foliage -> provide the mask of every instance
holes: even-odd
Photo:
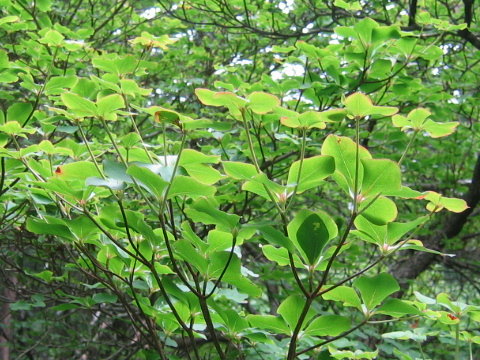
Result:
[[[9,302],[3,334],[13,357],[58,358],[212,359],[366,359],[471,358],[479,345],[480,303],[467,294],[478,289],[475,280],[466,285],[438,278],[424,284],[434,272],[404,277],[405,268],[416,266],[419,252],[448,263],[451,253],[469,250],[468,242],[448,244],[443,238],[453,238],[461,232],[440,234],[436,243],[431,241],[435,228],[448,221],[447,211],[468,218],[476,204],[475,188],[460,180],[471,177],[478,115],[478,25],[472,22],[473,2],[464,1],[464,19],[453,18],[450,6],[431,1],[411,7],[387,2],[254,1],[114,2],[0,0],[0,32],[5,46],[0,52],[1,257],[4,297]]]

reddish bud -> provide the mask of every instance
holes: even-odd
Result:
[[[59,175],[62,173],[61,166],[58,166],[55,172],[58,176]]]
[[[456,320],[459,318],[457,317],[456,316],[451,314],[447,314],[448,317],[452,320]]]

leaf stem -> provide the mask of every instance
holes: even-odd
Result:
[[[222,272],[215,283],[213,289],[208,293],[203,296],[207,299],[212,296],[221,281],[227,270],[233,257],[235,247],[237,238],[237,234],[234,234],[232,242],[232,246],[230,252],[229,257]],[[206,287],[203,288],[206,289]]]
[[[342,338],[360,328],[366,324],[367,324],[367,319],[364,319],[363,321],[354,327],[347,331],[337,336],[333,337],[318,344],[311,346],[296,353],[296,356],[300,355],[325,345],[334,341]]]
[[[291,198],[288,204],[285,209],[285,212],[288,212],[289,209],[293,203],[295,196],[296,196],[299,185],[301,179],[301,175],[303,164],[305,154],[306,142],[306,129],[302,127],[302,141],[300,155],[300,160],[296,182]]]
[[[427,360],[426,359],[422,346],[421,342],[418,342],[419,352],[420,350],[421,355],[423,360]]]
[[[130,108],[126,95],[122,92],[122,96],[123,98],[129,114],[130,120],[131,118],[132,125],[135,131],[140,138],[142,145],[143,148],[149,160],[154,165],[154,161],[150,154],[150,153],[146,147],[145,142],[144,144],[143,138],[136,124],[136,122],[132,114]]]
[[[245,109],[241,109],[241,113],[244,126],[246,132],[248,145],[251,153],[251,156],[258,174],[262,173],[261,169],[258,164],[258,160],[257,160],[253,146],[253,143],[250,135],[249,130],[248,122],[245,115]],[[263,183],[263,186],[268,195],[270,199],[274,204],[282,220],[283,224],[284,235],[288,237],[287,227],[288,221],[284,211],[280,207],[278,203],[270,189]],[[308,297],[308,292],[303,285],[299,277],[294,264],[293,257],[289,250],[289,258],[292,271],[297,284],[303,293]]]
[[[100,116],[100,119],[105,130],[113,146],[121,161],[124,165],[127,169],[128,168],[128,164],[122,155],[115,141],[111,132],[106,123],[104,118]],[[157,210],[146,196],[145,194],[139,185],[135,178],[131,177],[132,180],[135,186],[135,188],[141,196],[146,202],[150,209],[157,215],[158,215],[158,211]]]
[[[399,161],[398,162],[399,167],[405,158],[406,156],[406,155],[410,148],[413,143],[414,140],[419,131],[417,130],[415,130],[414,133],[410,139],[409,144],[408,142],[407,146],[404,151]]]
[[[460,339],[459,340],[460,332],[460,321],[456,324],[455,335],[455,360],[460,360]]]
[[[359,146],[360,148],[359,141],[359,123],[360,119],[357,115],[357,117],[355,117],[356,139],[356,164],[355,169],[354,190],[354,208],[353,213],[356,214],[358,210],[358,202],[359,180],[359,171],[360,165]]]
[[[107,181],[107,179],[103,172],[104,171],[101,171],[100,167],[95,157],[89,144],[80,122],[81,121],[77,121],[77,125],[80,131],[81,135],[82,138],[86,146],[92,160],[97,170],[103,179]]]

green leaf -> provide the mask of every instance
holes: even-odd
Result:
[[[125,148],[131,148],[133,147],[141,141],[141,139],[140,135],[135,132],[130,132],[122,137],[120,140],[120,141]]]
[[[281,317],[270,315],[247,315],[247,319],[251,326],[255,328],[273,331],[278,334],[290,335],[291,331],[285,322]]]
[[[28,129],[22,128],[21,124],[19,122],[15,121],[9,121],[4,124],[0,126],[0,132],[2,132],[8,135],[13,135],[25,137],[24,133],[33,133],[37,130],[33,129]]]
[[[343,316],[335,315],[323,315],[313,320],[310,324],[305,330],[304,335],[315,336],[336,336],[350,329],[350,319]]]
[[[168,274],[174,274],[173,270],[169,267],[165,265],[159,264],[157,261],[154,266],[156,270],[159,275]]]
[[[73,162],[58,166],[55,172],[57,178],[65,180],[82,179],[86,179],[90,177],[98,177],[102,175],[98,171],[96,167],[92,162],[86,161],[79,161],[77,162]]]
[[[345,105],[350,115],[361,118],[367,115],[370,115],[372,110],[373,106],[372,102],[369,97],[361,93],[357,92],[349,96],[345,99]]]
[[[222,161],[222,165],[226,174],[230,177],[237,180],[250,180],[258,174],[256,170],[254,165],[245,163],[229,161]]]
[[[262,251],[266,258],[271,261],[275,261],[278,265],[283,266],[290,265],[290,262],[287,248],[277,248],[271,245],[266,245],[262,247]],[[294,263],[296,267],[301,268],[305,268],[299,257],[295,254],[293,254]]]
[[[39,41],[39,42],[50,45],[54,46],[58,46],[62,44],[64,39],[64,36],[57,31],[55,30],[49,29],[45,34]]]
[[[387,225],[387,236],[389,244],[394,244],[404,236],[405,234],[414,229],[428,220],[428,216],[422,216],[424,217],[419,217],[415,220],[410,222],[404,223],[398,223],[392,222]]]
[[[283,301],[277,309],[277,313],[281,315],[290,328],[292,332],[295,328],[297,324],[304,307],[305,303],[305,298],[299,295],[291,295]],[[310,308],[305,318],[304,323],[305,325],[315,314],[314,309]]]
[[[411,110],[407,116],[407,120],[413,125],[414,129],[421,129],[424,124],[426,119],[432,114],[429,110],[422,108],[418,108]]]
[[[254,284],[244,276],[242,274],[240,259],[235,255],[233,255],[221,281],[235,286],[239,292],[243,292],[252,296],[257,297],[261,296],[262,292],[260,288]],[[208,278],[213,279],[218,278],[224,270],[229,260],[230,256],[229,252],[215,252],[210,256],[211,260],[208,266]]]
[[[181,167],[188,173],[188,175],[201,183],[208,185],[212,185],[225,178],[219,171],[208,165],[199,163],[195,164],[188,164]]]
[[[195,164],[216,164],[220,162],[220,156],[216,155],[207,155],[203,153],[196,151],[192,149],[184,149],[182,152],[181,157],[179,161],[179,166],[183,166]]]
[[[41,234],[58,236],[65,239],[74,241],[75,238],[69,229],[65,224],[57,223],[49,223],[45,221],[38,220],[32,219],[27,219],[27,230],[33,233],[37,234]]]
[[[437,138],[447,136],[453,133],[459,124],[458,122],[454,122],[442,123],[435,122],[429,119],[425,123],[423,127],[424,130],[433,138]]]
[[[420,197],[426,200],[431,201],[427,205],[427,210],[437,212],[445,208],[449,211],[459,213],[464,211],[469,208],[465,200],[461,199],[444,197],[440,194],[433,191],[429,191],[425,193],[427,194]]]
[[[105,116],[117,110],[125,107],[125,104],[123,99],[123,97],[117,94],[114,94],[103,97],[97,101],[98,115],[103,116]]]
[[[457,255],[453,254],[449,254],[443,253],[442,252],[431,249],[425,248],[423,244],[420,240],[415,240],[414,239],[407,241],[407,243],[403,246],[402,246],[401,250],[412,250],[430,253],[442,256],[443,257],[454,257]]]
[[[39,145],[39,150],[40,150],[49,155],[53,155],[58,154],[65,155],[73,157],[74,155],[72,150],[66,148],[58,147],[60,146],[55,146],[48,140],[43,140]]]
[[[376,27],[372,29],[372,43],[383,42],[385,42],[392,39],[399,39],[401,36],[400,28],[396,25],[392,25],[388,26],[382,26]]]
[[[68,109],[72,110],[80,116],[95,116],[98,114],[96,105],[91,101],[73,93],[62,93],[61,98],[63,102]]]
[[[75,235],[78,240],[85,241],[89,240],[93,236],[94,236],[100,232],[100,230],[94,223],[91,219],[84,215],[71,219],[63,219],[63,222],[67,225],[71,232]]]
[[[281,121],[282,124],[288,127],[295,128],[311,129],[314,128],[324,129],[327,122],[338,122],[343,120],[347,113],[345,109],[333,109],[321,112],[312,111],[308,111],[301,114],[292,111],[281,107],[277,107],[276,112],[282,116]]]
[[[373,310],[376,306],[380,304],[383,300],[391,294],[399,290],[400,288],[397,281],[392,276],[387,273],[382,273],[372,277],[363,276],[356,279],[353,284],[360,292],[364,303],[369,311]]]
[[[113,294],[103,293],[97,293],[93,295],[92,300],[96,303],[98,304],[103,303],[116,303],[117,299],[117,295]]]
[[[203,274],[206,273],[209,266],[208,260],[198,253],[198,252],[190,242],[182,239],[177,241],[173,243],[173,247],[182,259],[192,265]]]
[[[388,242],[387,233],[387,226],[383,225],[382,224],[378,225],[368,220],[362,216],[358,216],[355,220],[354,224],[357,230],[351,232],[358,236],[363,240],[372,243],[376,244],[381,247]]]
[[[90,177],[85,180],[85,185],[90,186],[106,187],[111,189],[114,190],[122,190],[126,188],[128,186],[122,181],[121,181],[113,179],[105,179],[97,177]]]
[[[357,308],[357,309],[361,310],[361,304],[360,299],[354,289],[350,287],[344,286],[339,286],[321,295],[323,296],[321,297],[326,300],[340,301],[343,302],[344,306],[348,306]],[[324,288],[322,288],[322,291],[326,290],[331,286],[327,286]]]
[[[371,44],[372,38],[372,30],[375,28],[380,27],[378,23],[372,19],[367,17],[368,18],[364,18],[355,24],[354,29],[357,33],[358,34],[358,38],[362,41],[362,45],[366,47],[367,46]]]
[[[127,169],[125,165],[123,163],[109,160],[110,159],[106,159],[103,161],[103,165],[104,173],[110,178],[121,181],[124,181],[128,183],[132,183],[133,182],[131,178],[127,173]]]
[[[335,169],[335,162],[334,158],[330,156],[321,155],[319,156],[311,157],[303,160],[301,175],[297,191],[300,193],[307,190],[321,185],[326,177],[334,173]],[[291,185],[296,184],[298,177],[298,173],[300,166],[300,160],[293,163],[290,168],[288,176],[288,184]]]
[[[361,193],[364,197],[369,196],[374,196],[380,193],[385,194],[391,191],[401,191],[401,173],[400,168],[397,163],[389,160],[381,159],[362,159],[361,161],[364,169]]]
[[[411,340],[419,342],[423,342],[427,338],[425,334],[419,334],[408,330],[406,331],[399,331],[381,334],[383,338],[391,339],[404,340]]]
[[[384,225],[395,220],[398,214],[397,208],[395,204],[391,199],[381,196],[380,196],[364,211],[362,211],[366,206],[370,203],[369,199],[363,200],[359,208],[361,212],[360,217],[364,217],[374,224],[379,225]]]
[[[206,252],[209,253],[231,249],[233,242],[233,236],[230,232],[226,232],[217,230],[212,230],[208,232],[208,242],[209,246]]]
[[[44,90],[45,94],[49,95],[53,95],[53,94],[57,95],[66,91],[63,89],[74,87],[77,82],[78,78],[75,76],[56,76],[50,78],[46,85]]]
[[[349,96],[345,99],[345,104],[346,108],[351,116],[359,118],[362,118],[368,115],[376,115],[389,116],[393,115],[397,113],[398,109],[394,107],[378,106],[373,105],[369,97],[361,93],[357,92]]]
[[[53,272],[49,270],[45,270],[39,273],[33,274],[32,275],[43,280],[47,282],[49,282],[52,280]]]
[[[238,215],[226,213],[217,209],[218,205],[214,201],[213,199],[209,199],[204,197],[201,197],[196,200],[185,211],[188,216],[194,221],[209,225],[213,224],[222,226],[227,229],[233,230],[239,222],[240,218]]]
[[[21,124],[25,123],[25,122],[29,116],[33,109],[33,106],[29,103],[21,103],[17,102],[7,108],[6,117],[7,122],[14,121],[15,121]]]
[[[276,96],[269,94],[261,92],[253,92],[247,96],[249,103],[247,107],[257,114],[265,114],[271,111],[280,105],[280,101]]]
[[[417,291],[414,291],[414,294],[417,299],[422,303],[429,305],[433,305],[436,304],[436,300],[432,298],[428,297],[424,295],[423,295]]]
[[[206,242],[202,241],[199,236],[195,233],[191,227],[189,222],[188,221],[184,221],[181,225],[182,230],[182,236],[185,240],[186,239],[192,243],[198,250],[199,248],[200,253],[204,254],[208,248],[209,246]]]
[[[256,226],[256,228],[269,243],[282,247],[288,250],[289,252],[294,253],[295,251],[295,247],[291,240],[282,233],[271,226],[264,225],[262,226]]]
[[[345,350],[341,350],[333,349],[335,348],[329,346],[328,349],[329,352],[334,359],[365,359],[367,360],[376,359],[378,355],[379,351],[378,348],[376,351],[372,352],[368,352],[360,350],[351,351]]]
[[[170,190],[168,194],[168,199],[174,198],[176,196],[187,196],[195,199],[202,196],[213,197],[216,191],[215,187],[210,186],[203,184],[192,178],[180,175],[177,175],[173,180]]]
[[[331,155],[335,160],[335,169],[334,180],[348,193],[353,194],[355,180],[356,160],[356,145],[354,141],[346,137],[338,137],[334,135],[329,135],[322,145],[321,151],[322,155]],[[359,146],[359,155],[360,159],[369,159],[372,157],[365,147]],[[363,166],[361,161],[359,167],[359,189],[361,188],[363,176]]]
[[[147,168],[134,165],[130,165],[127,170],[126,174],[130,175],[139,181],[139,185],[145,188],[153,195],[159,200],[162,198],[164,190],[168,185],[168,183],[162,179],[162,177],[154,173]]]
[[[238,96],[231,92],[217,92],[214,96],[214,98],[219,100],[223,106],[228,107],[231,112],[233,110],[245,108],[248,101]]]
[[[338,230],[334,221],[325,212],[313,212],[309,210],[302,210],[295,215],[293,220],[288,224],[288,233],[289,237],[297,247],[309,264],[312,265],[316,264],[316,263],[328,241],[337,236]]]
[[[0,26],[7,23],[17,22],[20,19],[18,18],[20,17],[11,15],[12,16],[7,16],[0,18]]]
[[[386,301],[376,312],[378,314],[382,314],[387,315],[398,318],[407,315],[415,315],[424,316],[425,314],[417,308],[406,301],[398,299],[393,298]]]
[[[274,194],[274,201],[281,200],[282,196],[286,196],[287,192],[287,188],[276,183],[268,179],[264,173],[257,175],[253,181],[248,181],[242,186],[242,190],[249,191],[265,198],[266,200],[271,201],[271,199],[265,188],[266,186],[270,191],[270,192]]]
[[[197,88],[196,90],[195,88],[195,93],[198,98],[202,104],[209,106],[214,106],[218,107],[223,105],[223,102],[213,96],[217,93],[216,92],[206,89],[201,88]]]
[[[119,58],[117,54],[107,54],[100,57],[94,58],[92,61],[93,66],[103,71],[117,75],[123,75],[132,73],[137,67],[137,59],[133,55],[129,55]],[[119,89],[117,85],[118,93],[120,89]]]

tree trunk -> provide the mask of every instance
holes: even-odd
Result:
[[[8,287],[4,287],[2,293],[3,298],[6,300],[2,305],[0,309],[0,316],[2,328],[0,334],[0,360],[10,360],[10,353],[11,331],[10,332],[11,316],[10,303],[16,301],[16,292]],[[6,283],[15,286],[16,284],[16,278],[13,276],[9,276]]]
[[[467,202],[469,208],[461,213],[455,213],[451,215],[445,215],[447,220],[439,222],[445,225],[424,242],[425,247],[443,252],[444,248],[443,239],[449,239],[454,237],[459,234],[465,224],[480,200],[480,154],[478,154],[476,163],[473,174],[472,181],[466,194],[463,199]],[[411,281],[418,277],[421,273],[431,267],[432,264],[440,259],[438,255],[422,252],[415,252],[412,256],[405,259],[394,264],[391,269],[391,273],[399,280],[402,288],[400,295],[407,289]]]

